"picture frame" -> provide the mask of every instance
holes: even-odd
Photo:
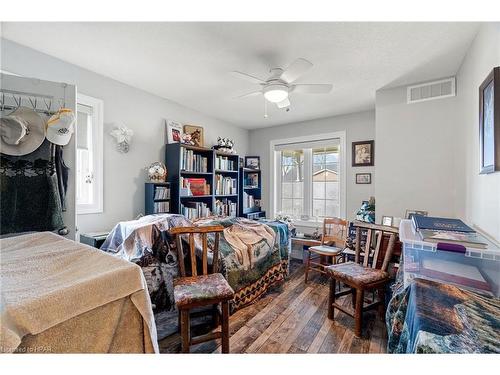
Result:
[[[407,219],[411,219],[413,215],[417,215],[428,216],[428,212],[427,211],[419,210],[411,210],[407,209],[405,213],[405,218]]]
[[[357,184],[371,184],[371,173],[356,173],[355,178],[356,185]]]
[[[374,140],[370,140],[366,141],[362,141],[352,142],[352,167],[369,166],[374,166]]]
[[[500,67],[495,67],[489,74],[479,87],[479,128],[480,174],[488,174],[496,171],[500,171]]]
[[[381,224],[387,226],[393,226],[394,217],[392,216],[382,216]]]
[[[166,120],[167,144],[168,142],[168,144],[181,142],[182,132],[183,132],[183,128],[182,124],[176,121],[172,120]]]
[[[190,140],[191,144],[197,147],[204,147],[204,129],[202,126],[192,125],[184,125],[184,132],[185,134],[189,134],[191,138]]]
[[[248,168],[258,170],[260,170],[260,156],[245,156],[245,167]]]

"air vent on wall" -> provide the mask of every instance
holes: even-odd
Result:
[[[456,84],[455,77],[445,79],[416,85],[409,86],[407,89],[407,102],[408,104],[431,100],[439,99],[454,96],[456,95]]]

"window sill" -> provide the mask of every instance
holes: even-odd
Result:
[[[88,207],[83,208],[83,207],[81,208],[77,208],[76,213],[77,215],[96,214],[103,213],[103,209],[101,208],[92,208]]]

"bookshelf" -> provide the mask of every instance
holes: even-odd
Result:
[[[145,214],[148,215],[158,213],[166,213],[170,212],[170,184],[167,182],[146,182],[145,185]]]
[[[259,206],[251,203],[257,200],[261,201],[262,193],[262,184],[261,171],[256,169],[246,168],[240,168],[240,179],[239,183],[241,187],[239,194],[239,216],[245,217],[251,219],[257,219],[261,217],[265,217],[265,211]]]
[[[166,153],[167,179],[171,187],[171,212],[182,214],[189,218],[203,217],[209,214],[229,216],[237,216],[239,199],[238,190],[239,182],[238,155],[227,155],[220,153],[215,150],[176,143],[166,144]]]

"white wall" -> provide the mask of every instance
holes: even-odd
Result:
[[[407,104],[406,86],[376,91],[376,149],[377,177],[375,185],[377,207],[376,212],[378,221],[384,215],[404,217],[406,209],[426,210],[431,215],[451,217],[456,216],[456,208],[457,190],[455,185],[454,164],[457,157],[455,153],[456,135],[459,129],[456,118],[458,99],[453,97],[411,104]]]
[[[111,229],[118,221],[131,219],[144,210],[144,184],[146,177],[144,167],[155,161],[164,161],[164,152],[165,134],[163,118],[171,118],[181,122],[202,125],[205,130],[205,143],[209,146],[215,144],[218,135],[235,139],[235,147],[241,155],[245,155],[248,148],[248,131],[222,121],[204,115],[188,108],[137,89],[34,50],[1,38],[2,69],[25,76],[76,84],[78,92],[101,99],[104,103],[104,212],[100,214],[78,215],[78,225],[80,232]],[[116,151],[114,142],[109,134],[114,122],[122,121],[135,132],[129,154],[121,154]]]
[[[500,242],[500,172],[484,175],[479,175],[479,86],[493,68],[500,65],[500,23],[492,23],[483,25],[469,50],[457,75],[459,101],[457,107],[459,113],[457,125],[459,129],[456,155],[460,161],[460,168],[456,169],[457,185],[463,186],[462,193],[465,201],[464,208],[466,220],[475,225]]]
[[[374,140],[375,132],[375,114],[372,110],[363,112],[296,123],[292,123],[284,125],[250,131],[250,154],[260,156],[261,160],[263,191],[262,202],[269,218],[270,196],[271,189],[270,185],[270,141],[280,139],[340,131],[346,131],[346,214],[348,219],[353,219],[357,210],[361,206],[361,201],[369,199],[374,193],[375,167],[351,167],[351,142],[357,141]],[[355,173],[368,172],[372,173],[372,185],[355,185]],[[375,150],[379,146],[376,141]],[[378,164],[377,157],[374,165]]]

